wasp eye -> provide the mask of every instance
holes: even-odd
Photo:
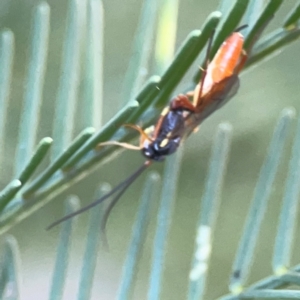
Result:
[[[143,151],[143,155],[148,158],[153,159],[153,158],[155,155],[154,150],[150,147],[152,146],[148,146],[148,147],[143,148],[142,153]]]

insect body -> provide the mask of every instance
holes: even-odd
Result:
[[[135,125],[126,125],[139,131],[141,135],[140,144],[138,147],[130,144],[111,141],[99,144],[100,146],[111,145],[117,145],[128,149],[141,150],[143,154],[147,159],[141,167],[117,186],[108,194],[77,211],[58,220],[48,227],[49,229],[68,219],[89,209],[102,202],[113,194],[117,195],[113,198],[103,218],[102,228],[104,231],[109,214],[111,210],[118,200],[135,179],[154,161],[162,161],[167,156],[175,152],[182,142],[211,114],[222,106],[236,93],[239,86],[239,80],[238,75],[242,68],[247,58],[246,54],[243,49],[244,37],[238,32],[233,32],[221,46],[211,62],[208,65],[207,69],[203,71],[203,75],[199,83],[194,90],[185,94],[180,94],[171,100],[169,105],[164,109],[155,126],[153,126],[144,130]]]
[[[194,91],[190,92],[185,95],[181,94],[171,100],[170,104],[163,112],[161,116],[148,139],[141,139],[141,146],[143,154],[149,159],[158,161],[163,160],[165,156],[174,153],[182,141],[193,132],[198,125],[213,112],[226,103],[237,91],[239,84],[238,74],[246,60],[246,55],[243,49],[243,37],[240,33],[235,32],[225,41],[206,70],[202,79]],[[193,103],[189,100],[193,97]]]
[[[159,161],[163,160],[166,156],[171,154],[175,152],[180,144],[182,135],[184,131],[185,121],[186,115],[185,117],[186,110],[182,108],[173,109],[165,108],[165,113],[161,115],[161,118],[158,122],[157,126],[153,129],[152,140],[145,140],[142,144],[142,151],[145,157],[149,159]]]

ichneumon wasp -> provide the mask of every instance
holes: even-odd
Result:
[[[132,174],[118,185],[111,191],[99,199],[84,207],[52,223],[47,229],[50,229],[58,224],[86,211],[99,204],[113,195],[115,195],[107,208],[102,221],[102,230],[104,231],[111,210],[126,190],[136,179],[146,169],[155,161],[162,161],[169,155],[175,152],[180,145],[208,116],[221,107],[237,92],[239,85],[239,74],[243,67],[247,59],[247,54],[243,49],[244,39],[243,35],[238,31],[245,26],[242,26],[225,40],[210,63],[207,63],[206,69],[203,71],[201,80],[193,91],[178,95],[172,99],[167,107],[162,112],[155,125],[150,127],[145,130],[136,125],[129,124],[124,126],[130,127],[136,130],[141,134],[139,146],[113,141],[108,141],[100,144],[99,147],[110,145],[115,145],[134,150],[140,150],[147,160]],[[206,61],[208,61],[212,41],[212,37],[209,42]]]

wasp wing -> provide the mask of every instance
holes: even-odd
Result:
[[[237,74],[231,76],[226,78],[218,83],[216,83],[208,93],[203,96],[197,107],[197,113],[193,114],[193,118],[195,123],[195,127],[198,125],[215,111],[221,107],[226,103],[237,93],[239,86],[239,79]]]

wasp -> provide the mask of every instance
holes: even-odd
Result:
[[[136,129],[140,134],[140,139],[139,146],[113,141],[108,141],[100,144],[99,147],[110,145],[116,145],[128,149],[141,151],[146,160],[137,170],[108,193],[99,199],[84,207],[52,223],[47,229],[49,229],[77,215],[82,213],[99,204],[113,195],[115,195],[107,208],[102,221],[102,229],[105,230],[106,223],[112,209],[117,202],[130,185],[154,162],[159,162],[164,160],[168,156],[174,153],[185,139],[192,133],[197,130],[198,126],[209,116],[215,111],[224,105],[237,91],[239,87],[239,74],[243,67],[247,59],[247,54],[243,48],[244,42],[244,37],[240,32],[235,31],[225,40],[211,61],[203,71],[201,80],[193,91],[178,95],[171,100],[169,104],[162,112],[155,125],[143,130],[140,126],[129,124],[125,126]],[[206,62],[208,60],[212,39],[211,37],[208,48]]]

